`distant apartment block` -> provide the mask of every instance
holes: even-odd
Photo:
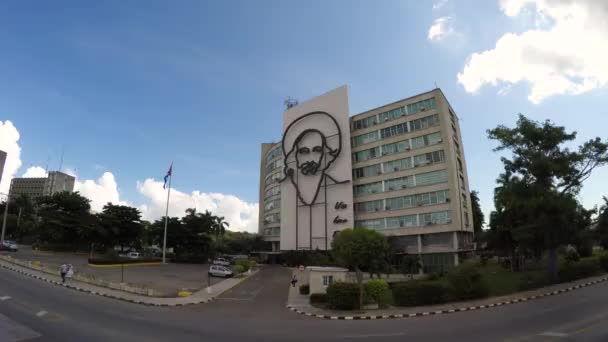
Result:
[[[21,194],[25,194],[32,198],[36,198],[42,196],[46,196],[65,191],[72,192],[74,188],[75,178],[67,174],[57,171],[52,171],[44,178],[13,178],[11,182],[10,191],[9,190],[11,198]]]

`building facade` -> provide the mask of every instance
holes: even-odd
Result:
[[[284,114],[284,136],[281,143],[263,144],[260,189],[260,234],[273,243],[273,250],[330,249],[333,233],[347,227],[364,227],[378,231],[389,237],[390,242],[400,254],[418,254],[426,272],[439,271],[459,262],[460,258],[474,250],[472,216],[467,173],[458,117],[441,90],[437,89],[395,102],[349,117],[346,86],[286,110]],[[307,172],[306,168],[291,167],[294,147],[291,143],[285,145],[289,124],[302,117],[315,118],[314,112],[326,112],[338,123],[347,122],[341,131],[341,144],[338,157],[331,154],[338,150],[335,132],[324,117],[299,122],[299,131],[318,132],[327,137],[328,152],[318,158],[319,169],[323,171],[321,183],[308,175],[302,176],[300,171]],[[320,193],[314,204],[294,194],[295,183],[290,179],[299,179],[300,187],[312,193]],[[301,138],[294,149],[306,151],[307,147],[320,145],[302,143],[307,139]],[[326,215],[318,206],[329,208]]]
[[[65,191],[72,192],[74,188],[75,178],[67,174],[57,171],[50,171],[46,178],[14,178],[12,179],[9,193],[12,198],[21,194],[25,194],[32,198],[36,198],[42,196],[46,196]]]
[[[5,164],[7,156],[7,153],[1,150],[0,151],[0,183],[2,180],[2,178]]]

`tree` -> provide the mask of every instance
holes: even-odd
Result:
[[[363,271],[372,268],[385,261],[390,248],[386,239],[383,235],[375,231],[362,228],[357,228],[353,229],[346,229],[339,232],[334,239],[332,243],[332,253],[337,261],[342,265],[351,269],[355,270],[360,291],[359,302],[359,307],[363,306]]]
[[[216,236],[216,239],[221,236],[225,234],[226,230],[229,226],[228,222],[224,221],[224,217],[214,217],[214,221],[212,226],[212,230],[213,230]]]
[[[64,246],[71,245],[75,250],[84,246],[88,246],[98,226],[96,218],[90,212],[90,201],[76,192],[61,192],[39,198],[38,203],[39,209],[38,214],[41,218],[38,228],[38,241],[45,243],[56,244]]]
[[[421,264],[418,256],[417,255],[407,254],[402,257],[400,267],[401,272],[411,278],[412,278],[414,274],[418,273],[422,265]]]
[[[511,158],[501,157],[505,171],[500,177],[495,192],[496,212],[492,222],[504,238],[504,231],[509,231],[510,237],[520,250],[529,250],[537,256],[544,251],[549,251],[549,270],[554,281],[557,275],[557,247],[572,242],[576,233],[576,223],[580,218],[579,204],[575,198],[583,183],[591,174],[594,169],[608,163],[608,144],[597,138],[588,141],[579,147],[576,152],[562,146],[576,138],[576,132],[567,133],[565,127],[555,125],[549,121],[539,123],[520,115],[515,128],[500,126],[488,131],[489,138],[498,141],[499,145],[494,151],[510,150],[512,154]]]
[[[100,241],[110,247],[114,245],[120,245],[122,251],[126,245],[132,247],[141,243],[139,240],[143,235],[144,230],[141,220],[141,214],[139,210],[132,207],[121,205],[115,205],[111,203],[107,203],[103,208],[103,212],[98,215],[100,225],[104,229],[101,233],[102,237]]]
[[[597,222],[596,235],[600,245],[606,250],[608,250],[608,198],[603,196],[604,203],[599,210],[599,216]]]
[[[475,241],[478,242],[482,241],[483,228],[485,221],[484,215],[481,209],[478,191],[472,191],[470,194],[472,210],[472,216],[474,231]]]

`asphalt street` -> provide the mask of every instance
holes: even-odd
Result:
[[[265,267],[254,276],[224,294],[216,301],[201,305],[165,308],[143,306],[78,292],[39,281],[4,269],[0,270],[0,338],[1,342],[13,340],[52,341],[292,341],[401,341],[405,340],[422,341],[608,341],[608,284],[604,283],[564,294],[533,301],[496,308],[445,315],[403,319],[362,321],[337,321],[323,320],[302,316],[285,309],[290,271],[280,267]]]

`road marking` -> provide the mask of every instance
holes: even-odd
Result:
[[[48,312],[44,310],[42,310],[37,313],[36,314],[37,317],[42,317],[46,315],[47,313],[48,315]]]
[[[392,337],[403,336],[406,334],[404,333],[394,333],[390,334],[372,334],[352,335],[348,335],[342,336],[340,337],[346,339],[363,338],[371,338],[388,337]]]
[[[555,332],[547,331],[549,332],[545,332],[538,335],[540,336],[551,337],[565,338],[569,337],[569,335],[565,333]]]
[[[0,297],[1,302],[2,301],[5,301],[9,299],[11,299],[11,297],[9,296],[4,296]]]

